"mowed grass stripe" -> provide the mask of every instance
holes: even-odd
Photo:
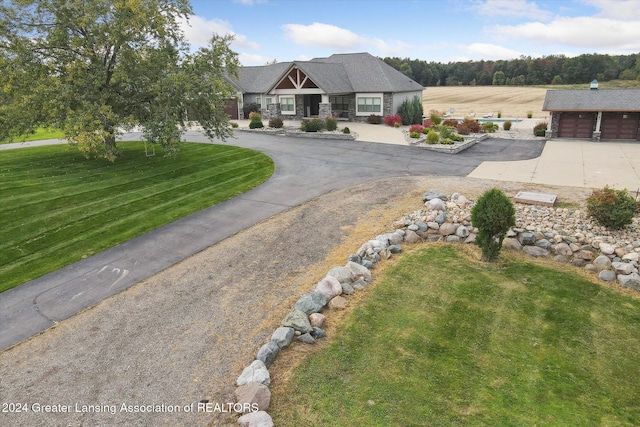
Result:
[[[3,200],[0,220],[5,226],[0,233],[0,290],[4,290],[66,265],[88,255],[118,244],[187,215],[235,196],[252,188],[264,181],[274,172],[273,162],[265,155],[247,149],[219,145],[184,143],[178,159],[170,159],[159,156],[146,158],[143,143],[120,143],[125,155],[114,164],[93,160],[87,160],[78,152],[69,152],[65,145],[15,150],[0,153],[0,191]],[[6,187],[4,179],[18,169],[29,188],[39,189],[24,198],[25,186]],[[47,197],[40,189],[44,185],[47,189]],[[37,165],[30,173],[27,165]],[[52,199],[53,189],[58,197]]]
[[[0,252],[6,246],[20,249],[13,250],[14,258],[10,249],[7,250],[7,261],[11,262],[21,257],[23,253],[37,253],[59,240],[67,240],[68,236],[83,235],[82,230],[89,226],[94,230],[105,229],[116,222],[110,221],[104,224],[94,222],[103,218],[113,218],[117,215],[122,215],[126,217],[137,212],[147,212],[158,205],[163,206],[175,204],[183,204],[174,212],[167,210],[170,214],[166,220],[175,220],[182,216],[179,212],[191,212],[188,201],[195,196],[201,195],[203,199],[207,194],[225,199],[242,192],[235,189],[236,181],[240,179],[249,179],[248,174],[238,175],[240,167],[234,167],[228,170],[224,170],[217,174],[191,180],[183,185],[171,185],[171,183],[158,183],[148,189],[140,189],[126,193],[115,203],[110,200],[101,200],[63,210],[58,210],[53,214],[41,213],[32,215],[33,220],[29,222],[22,222],[14,228],[12,233],[0,233],[0,238],[4,243],[0,245]],[[166,197],[167,192],[174,194],[180,192],[181,196],[173,196],[170,201],[162,202]],[[233,194],[220,194],[215,190],[231,188]],[[67,224],[60,228],[53,230],[48,226],[53,223]],[[213,178],[218,183],[202,188],[207,184],[203,180],[211,181]],[[77,218],[72,222],[68,222],[68,218]],[[31,230],[31,233],[19,232],[23,230]]]
[[[310,425],[348,426],[491,425],[586,426],[640,425],[640,390],[637,386],[640,368],[634,356],[640,352],[640,299],[621,294],[571,273],[539,265],[519,257],[496,264],[481,263],[476,252],[458,247],[437,245],[408,254],[388,269],[337,332],[328,346],[306,360],[294,373],[286,389],[273,396],[271,408],[275,424],[283,426]]]

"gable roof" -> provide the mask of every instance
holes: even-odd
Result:
[[[589,89],[573,90],[548,90],[546,94],[542,110],[545,111],[620,111],[625,112],[640,111],[640,88],[633,88],[631,89],[601,89],[593,90]]]
[[[292,68],[297,67],[301,70],[320,88],[328,94],[338,94],[358,92],[399,92],[420,91],[424,89],[421,85],[377,58],[367,53],[356,53],[352,54],[336,54],[326,58],[316,58],[309,61],[297,61],[272,64],[264,66],[241,67],[239,71],[239,79],[232,82],[244,93],[268,93]]]

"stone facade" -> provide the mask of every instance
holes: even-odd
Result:
[[[323,120],[327,118],[332,116],[331,104],[329,103],[320,103],[319,106],[319,118]]]

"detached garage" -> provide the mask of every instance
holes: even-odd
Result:
[[[550,111],[550,125],[546,135],[551,138],[571,138],[590,139],[595,141],[606,140],[640,140],[640,89],[598,89],[597,82],[593,82],[591,90],[548,90],[544,102],[543,111]]]

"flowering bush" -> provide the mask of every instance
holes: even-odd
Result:
[[[470,133],[482,133],[482,127],[478,121],[470,118],[465,118],[464,120],[456,125],[456,129],[459,134],[466,135]],[[462,127],[466,133],[464,133],[461,130]]]
[[[402,123],[402,117],[398,114],[395,115],[391,115],[385,116],[384,121],[385,125],[391,126],[395,126],[397,122],[400,126]]]
[[[457,127],[455,126],[458,124],[458,120],[454,119],[445,119],[441,124],[445,126]]]
[[[429,128],[435,126],[437,123],[432,120],[426,120],[423,122],[423,126]]]
[[[415,132],[419,134],[423,132],[423,126],[418,124],[412,124],[409,129],[409,133],[413,133]]]

